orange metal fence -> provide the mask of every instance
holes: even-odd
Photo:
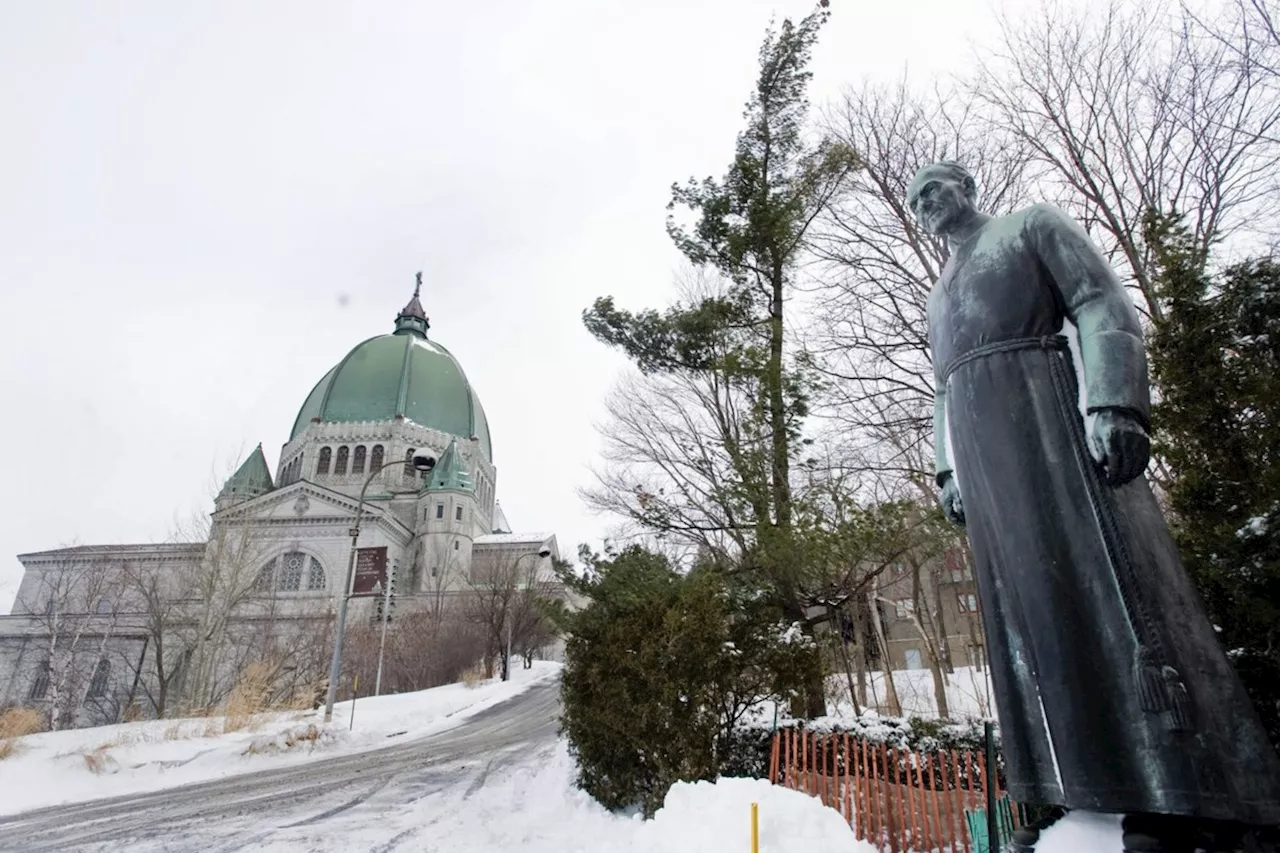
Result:
[[[895,747],[854,738],[847,734],[821,734],[786,728],[774,734],[770,758],[770,781],[820,798],[824,804],[839,811],[854,829],[856,836],[893,853],[987,853],[974,849],[964,811],[985,808],[988,773],[982,752],[949,750],[926,752]],[[1019,809],[1013,807],[1014,827],[1018,824]],[[1001,795],[998,778],[993,778],[998,799]]]

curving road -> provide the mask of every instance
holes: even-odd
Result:
[[[0,817],[0,851],[22,853],[45,851],[163,851],[167,853],[229,853],[233,851],[346,849],[384,852],[422,850],[433,819],[398,825],[386,817],[434,796],[441,811],[457,808],[481,788],[488,777],[545,754],[557,739],[558,680],[534,685],[524,693],[464,720],[457,728],[375,750],[151,793],[106,799]]]

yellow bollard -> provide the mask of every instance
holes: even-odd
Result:
[[[759,834],[758,811],[758,803],[751,803],[751,853],[759,853]]]

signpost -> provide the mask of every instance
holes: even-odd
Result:
[[[388,586],[387,564],[388,548],[384,546],[357,549],[355,571],[351,594],[353,596],[375,596],[381,594]]]

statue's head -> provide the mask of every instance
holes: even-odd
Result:
[[[977,187],[974,179],[962,165],[947,161],[941,161],[921,168],[910,183],[907,193],[907,204],[923,228],[930,233],[941,236],[947,234],[976,210]]]

